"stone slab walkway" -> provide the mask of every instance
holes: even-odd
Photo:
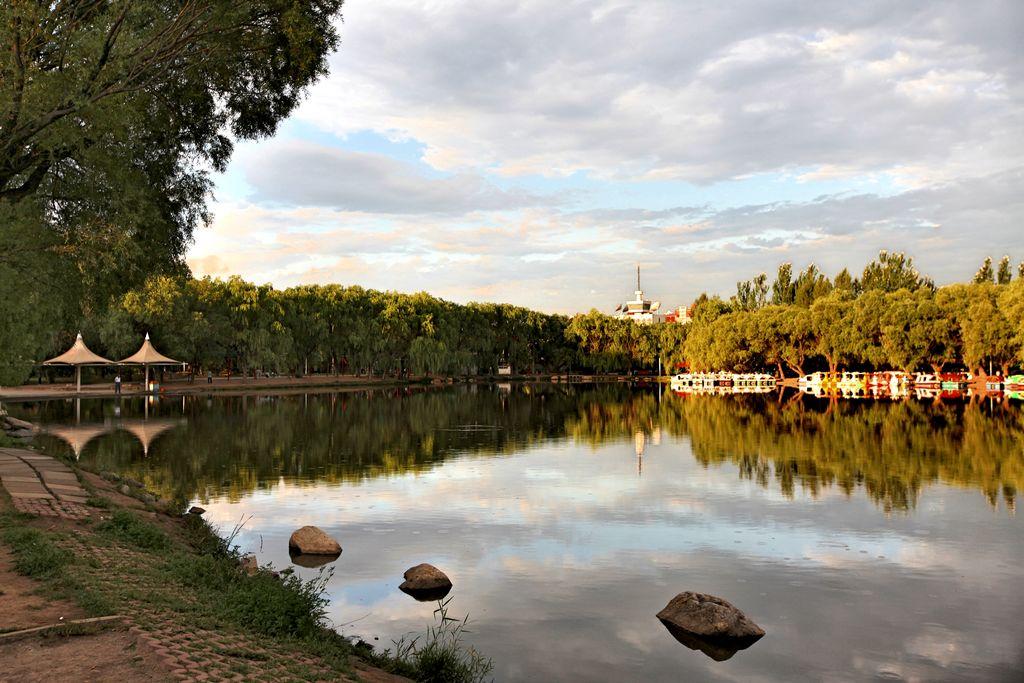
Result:
[[[11,497],[15,509],[32,514],[73,519],[89,518],[90,508],[86,506],[88,494],[82,487],[73,471],[55,458],[32,451],[22,449],[0,448],[0,482]]]

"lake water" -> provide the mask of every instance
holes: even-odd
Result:
[[[12,414],[39,421],[56,434],[39,440],[50,450],[74,449],[89,466],[135,477],[162,494],[196,501],[225,530],[246,519],[237,543],[278,567],[288,567],[287,536],[302,524],[318,524],[345,548],[329,584],[331,618],[338,629],[381,645],[432,625],[434,603],[419,603],[396,589],[406,567],[430,561],[454,579],[450,614],[470,617],[470,643],[493,660],[498,681],[570,681],[1023,680],[1024,668],[1024,515],[1015,514],[1015,493],[1024,483],[1024,404],[1011,402],[826,402],[792,396],[680,397],[653,387],[544,385],[265,396],[62,401],[6,405]],[[732,601],[768,632],[759,642],[721,662],[679,643],[654,616],[676,593],[687,590],[711,593]]]

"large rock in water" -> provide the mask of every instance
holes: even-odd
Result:
[[[765,635],[765,631],[729,602],[716,596],[686,591],[675,596],[657,616],[676,639],[691,649],[698,649],[717,661],[728,659],[737,651],[748,647]]]
[[[443,572],[432,565],[424,563],[407,570],[403,575],[405,580],[398,588],[404,592],[421,601],[431,601],[443,599],[452,590],[452,582]]]
[[[319,528],[314,526],[305,526],[293,532],[289,540],[289,550],[295,554],[338,556],[342,551],[341,545]]]

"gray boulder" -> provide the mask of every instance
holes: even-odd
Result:
[[[716,596],[686,591],[675,596],[657,616],[675,638],[688,647],[700,650],[717,661],[728,659],[737,651],[748,647],[765,635],[765,631],[729,602]]]
[[[319,528],[315,526],[305,526],[293,532],[289,540],[289,549],[292,554],[338,556],[342,551],[340,544]]]

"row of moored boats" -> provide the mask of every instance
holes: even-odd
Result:
[[[979,389],[973,375],[967,372],[931,373],[909,373],[896,371],[870,372],[843,371],[839,372],[815,372],[799,378],[798,387],[806,393],[817,395],[838,395],[854,397],[881,396],[899,397],[914,394],[925,396],[940,392],[958,392],[971,388]],[[774,376],[764,373],[701,372],[676,374],[670,380],[675,391],[701,393],[764,393],[774,390],[778,383]],[[985,390],[991,392],[1024,393],[1024,373],[1006,376],[989,376],[985,378]]]
[[[705,393],[766,393],[775,389],[777,382],[774,376],[764,373],[742,373],[709,372],[705,373],[683,373],[675,375],[671,378],[671,386],[673,390],[682,392]]]

